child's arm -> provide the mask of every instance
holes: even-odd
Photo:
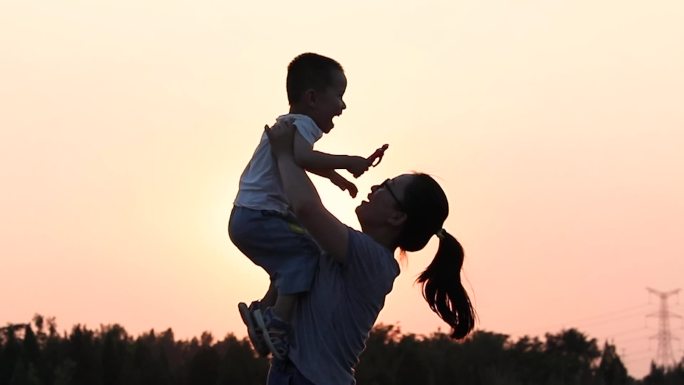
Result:
[[[358,190],[356,186],[334,170],[332,169],[323,170],[317,169],[306,169],[310,172],[328,179],[343,191],[347,190],[352,198],[355,198],[358,192]]]
[[[333,155],[313,150],[313,146],[309,143],[297,132],[295,132],[294,145],[293,149],[295,161],[299,166],[308,170],[326,170],[345,169],[349,171],[354,177],[358,177],[368,170],[371,163],[366,158],[358,156],[342,155]]]

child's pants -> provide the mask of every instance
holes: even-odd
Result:
[[[297,221],[293,215],[286,215],[274,211],[256,210],[237,206],[232,209],[229,224],[229,234],[230,238],[240,251],[256,264],[267,271],[279,294],[290,295],[308,291],[311,287],[321,251],[319,247],[313,239]]]

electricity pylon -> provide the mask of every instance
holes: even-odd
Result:
[[[670,367],[676,365],[676,361],[673,354],[671,341],[678,338],[670,332],[669,317],[683,318],[680,315],[670,312],[668,308],[667,300],[669,296],[676,294],[680,291],[680,289],[672,290],[668,292],[663,292],[650,288],[646,289],[651,293],[657,295],[660,299],[659,312],[648,314],[647,317],[658,317],[659,325],[657,334],[649,338],[653,339],[657,339],[656,363],[663,367]]]

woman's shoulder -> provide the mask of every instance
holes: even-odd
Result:
[[[376,241],[371,237],[363,232],[347,226],[350,246],[361,247],[370,250],[368,251],[386,252],[391,254],[389,250]]]
[[[374,240],[372,237],[362,232],[349,227],[348,228],[348,263],[372,264],[393,265],[397,265],[393,252]]]
[[[397,262],[392,251],[386,248],[364,233],[350,228],[349,231],[349,243],[346,262],[342,269],[342,274],[349,280],[350,285],[364,291],[364,296],[368,296],[372,293],[376,293],[383,296],[390,291],[395,279],[399,274],[400,270]]]

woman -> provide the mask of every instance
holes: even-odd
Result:
[[[300,299],[293,316],[289,352],[286,360],[273,360],[267,384],[354,385],[354,369],[370,332],[400,270],[393,254],[398,247],[401,252],[421,250],[433,235],[439,236],[439,248],[432,262],[417,280],[423,285],[423,294],[430,308],[452,328],[451,338],[464,338],[474,327],[474,311],[467,294],[460,281],[460,271],[463,261],[463,250],[457,240],[442,228],[448,213],[448,204],[445,194],[436,181],[426,174],[404,174],[372,187],[367,199],[355,209],[362,231],[352,229],[341,222],[325,209],[316,190],[304,170],[295,163],[292,150],[294,126],[284,121],[266,129],[289,203],[296,216],[326,253],[321,257],[314,284],[310,292]]]

